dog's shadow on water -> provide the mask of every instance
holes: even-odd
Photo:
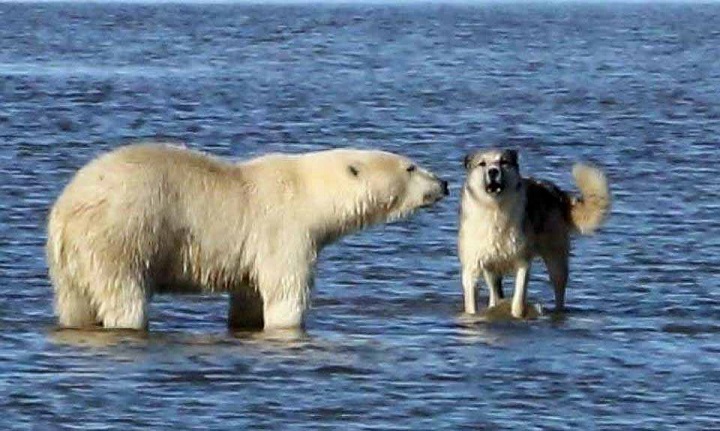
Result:
[[[567,310],[559,311],[543,307],[538,303],[529,303],[524,318],[513,317],[511,311],[511,300],[503,299],[498,305],[482,309],[476,314],[472,315],[461,313],[457,316],[456,323],[461,335],[466,341],[477,342],[493,345],[503,344],[509,336],[522,335],[538,325],[562,325],[568,320]]]
[[[545,318],[548,316],[547,311],[539,304],[533,303],[527,304],[525,315],[521,318],[513,317],[511,311],[511,301],[507,299],[502,299],[500,303],[492,307],[488,307],[480,310],[477,314],[472,315],[464,314],[460,317],[460,324],[475,325],[481,323],[521,322],[526,322]]]

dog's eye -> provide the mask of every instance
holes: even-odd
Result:
[[[414,165],[409,166],[406,170],[406,171],[410,173],[411,173],[415,171],[416,171],[416,166]]]
[[[510,162],[508,160],[502,159],[500,162],[500,163],[502,166],[506,166],[510,165]]]
[[[480,167],[486,167],[487,165],[487,163],[485,161],[481,161],[479,164]]]

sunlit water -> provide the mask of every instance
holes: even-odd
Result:
[[[1,429],[343,429],[714,429],[720,421],[720,319],[718,143],[720,135],[720,5],[621,5],[330,7],[28,5],[0,4],[0,424]],[[452,182],[449,199],[407,221],[355,234],[326,249],[320,260],[313,304],[305,334],[229,334],[225,328],[226,297],[157,297],[153,304],[149,334],[57,331],[43,249],[47,209],[74,171],[96,155],[134,138],[170,136],[222,156],[244,158],[272,151],[296,152],[344,146],[387,149],[411,156]],[[461,318],[461,292],[455,242],[463,154],[492,144],[519,148],[525,172],[571,187],[570,168],[577,159],[593,161],[607,169],[615,199],[611,219],[597,236],[575,241],[567,314],[524,323],[469,323]],[[539,264],[531,279],[531,299],[552,308],[552,294]]]

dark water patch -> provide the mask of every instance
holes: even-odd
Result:
[[[663,326],[662,330],[667,333],[691,336],[711,335],[720,333],[720,326],[716,325],[688,324],[681,324],[668,324]]]

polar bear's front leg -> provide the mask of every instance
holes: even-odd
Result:
[[[264,329],[298,329],[303,328],[305,313],[310,304],[310,294],[312,282],[311,270],[300,269],[295,271],[289,271],[283,274],[274,274],[268,277],[263,277],[259,282],[259,291],[262,296],[263,308]]]
[[[229,299],[228,328],[235,330],[262,330],[264,326],[263,309],[263,300],[258,291],[253,286],[244,283],[236,289],[236,291],[230,293]]]
[[[305,314],[310,305],[310,295],[314,279],[314,268],[317,255],[317,251],[309,233],[298,234],[305,228],[290,223],[282,229],[273,233],[267,232],[264,236],[275,240],[261,244],[263,249],[255,259],[256,265],[253,280],[262,299],[263,305],[264,330],[279,329],[299,329],[303,327]]]
[[[305,308],[299,301],[286,298],[287,299],[271,301],[264,306],[264,330],[285,329],[295,329],[302,328],[304,324],[304,318]]]

